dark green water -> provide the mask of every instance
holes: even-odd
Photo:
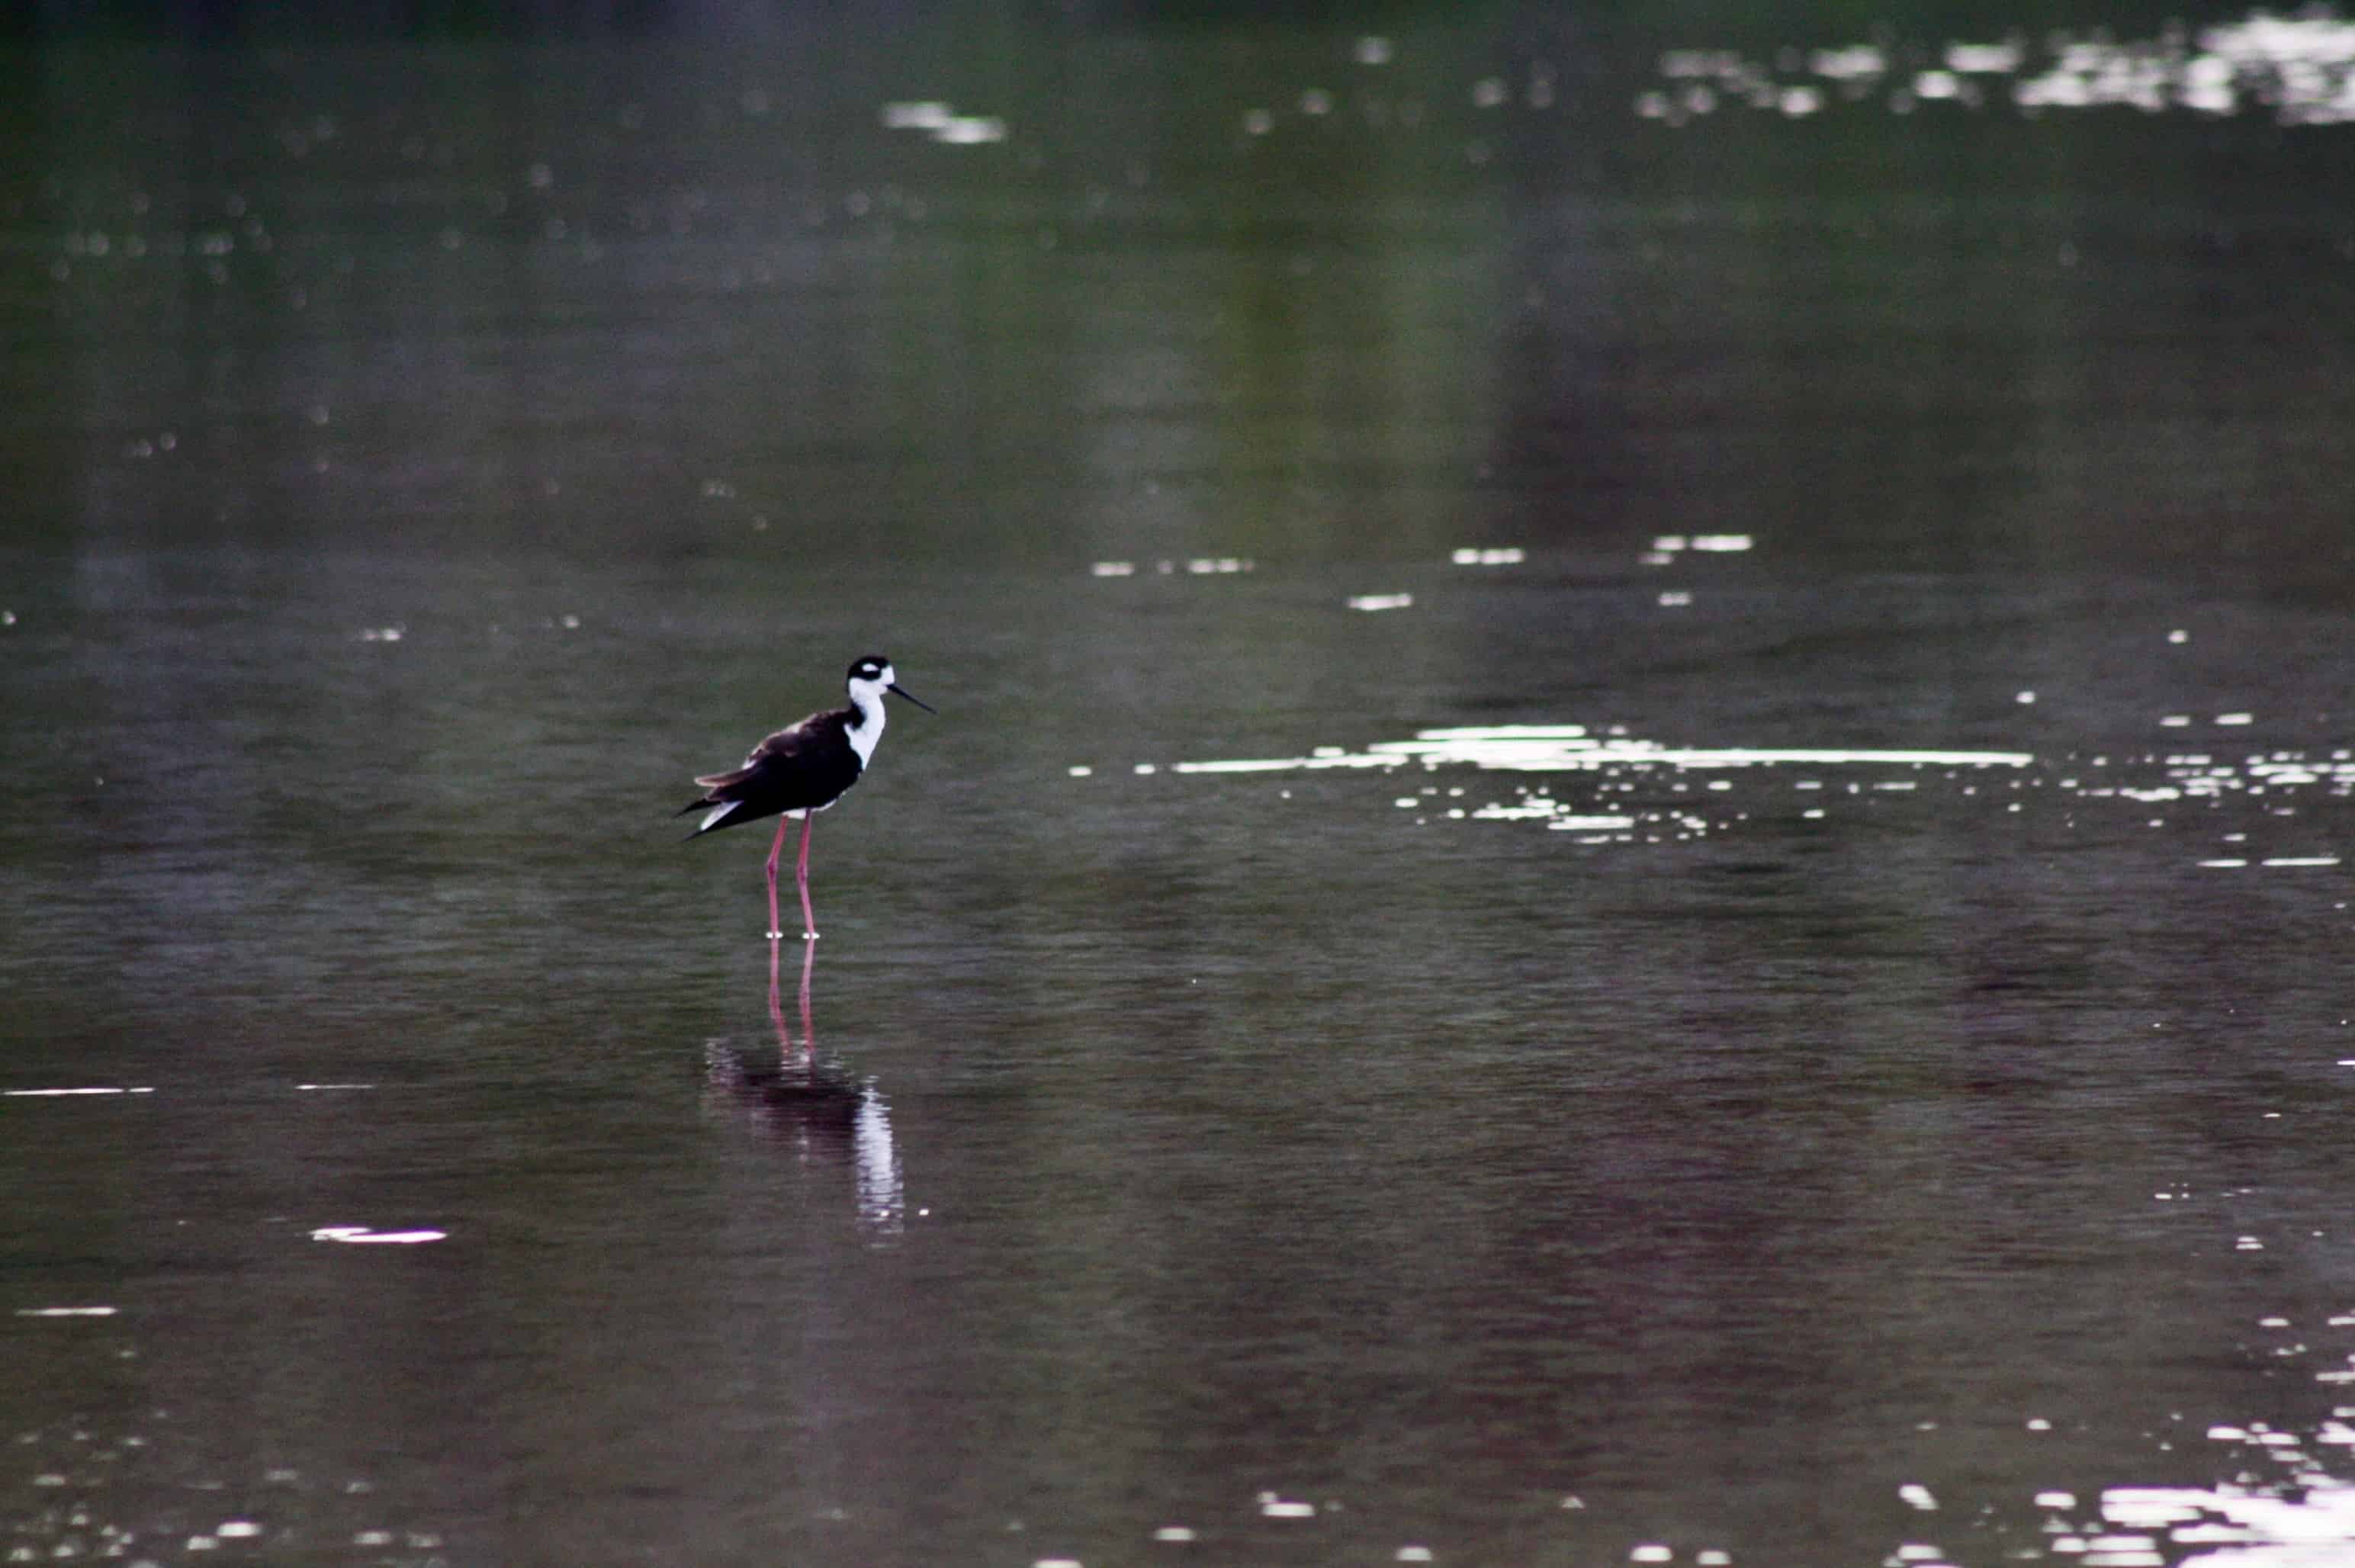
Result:
[[[2349,443],[2355,130],[2235,114],[1850,104],[1647,119],[1664,37],[1520,16],[1371,29],[1121,20],[822,26],[559,43],[22,47],[0,63],[0,1555],[182,1563],[1742,1563],[2321,1562],[2349,1547],[2355,986],[2347,976],[2355,782],[2355,444]],[[682,846],[669,811],[878,649],[940,714],[897,709],[869,778],[816,829],[809,1057],[787,952],[773,1019],[758,828]]]

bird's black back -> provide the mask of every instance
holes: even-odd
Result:
[[[857,714],[847,708],[814,714],[767,737],[753,749],[742,768],[698,779],[708,792],[686,810],[739,801],[740,808],[707,830],[717,831],[780,813],[827,806],[856,784],[864,767],[847,733]]]

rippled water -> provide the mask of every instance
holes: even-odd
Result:
[[[1731,51],[1797,77],[1855,39],[1673,37],[1517,15],[1385,30],[1085,17],[549,43],[48,45],[0,57],[0,311],[7,507],[0,571],[0,1557],[299,1563],[2329,1563],[2355,1540],[2350,803],[2350,133],[2264,111],[1908,113],[1829,88],[1825,112],[1642,113],[1678,50]],[[873,650],[940,712],[896,709],[869,779],[815,828],[815,947],[765,943],[764,827],[683,845],[671,811]],[[1879,40],[1910,71],[2006,33]]]

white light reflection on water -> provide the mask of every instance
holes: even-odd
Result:
[[[1656,537],[1651,546],[1652,554],[1668,556],[1688,550],[1704,553],[1740,553],[1751,550],[1755,543],[1753,536],[1742,534],[1704,534],[1693,536],[1666,535]]]
[[[310,1233],[312,1240],[351,1244],[416,1244],[437,1242],[447,1238],[447,1232],[437,1230],[424,1229],[393,1232],[379,1232],[366,1226],[332,1226],[314,1229]]]
[[[2179,1565],[2206,1564],[2218,1568],[2319,1568],[2346,1563],[2347,1521],[2321,1524],[2301,1520],[2281,1532],[2241,1523],[2242,1518],[2278,1519],[2307,1506],[2277,1498],[2243,1499],[2230,1485],[2212,1491],[2198,1488],[2115,1488],[2105,1493],[2101,1519],[2076,1524],[2057,1514],[2045,1524],[2045,1551],[2019,1551],[2009,1555],[2023,1561],[2045,1556],[2097,1568],[2163,1568],[2171,1560],[2158,1531],[2166,1531],[2166,1544],[2178,1547],[2220,1544],[2225,1549],[2174,1557]],[[1916,1541],[1899,1546],[1884,1562],[1933,1568],[1954,1559],[1934,1543]],[[2043,1499],[2064,1494],[2040,1494],[2038,1507],[2051,1508]],[[2062,1508],[2074,1508],[2073,1497]]]
[[[957,116],[952,118],[932,133],[934,140],[948,145],[974,145],[1004,142],[1007,133],[1007,123],[1001,118],[993,116]]]
[[[1551,829],[1602,836],[1588,841],[1657,843],[1699,837],[1783,805],[1782,793],[1826,794],[1825,770],[1899,772],[1900,775],[1838,783],[1831,790],[1849,796],[1914,795],[1946,782],[1963,797],[1999,789],[2018,795],[2005,809],[2017,813],[2020,800],[2042,797],[2063,805],[2121,802],[2145,828],[2198,828],[2202,816],[2242,798],[2262,805],[2276,847],[2263,855],[2241,849],[2191,857],[2200,869],[2330,869],[2343,861],[2302,827],[2296,803],[2304,791],[2341,798],[2355,795],[2355,751],[2253,751],[2234,760],[2206,752],[2073,753],[2041,759],[2030,752],[1987,750],[1670,746],[1614,732],[1599,736],[1582,725],[1517,724],[1424,730],[1407,741],[1376,742],[1359,752],[1322,746],[1305,755],[1180,762],[1174,770],[1182,774],[1266,773],[1335,769],[1396,770],[1418,763],[1424,773],[1456,764],[1494,772],[1593,775],[1593,799],[1574,805],[1539,786],[1523,786],[1508,798],[1451,805],[1431,788],[1396,798],[1395,805],[1453,820],[1544,822]],[[1724,776],[1696,785],[1679,775],[1698,773],[1759,775],[1740,784]],[[1799,812],[1803,820],[1825,820],[1838,811],[1817,804]],[[1657,800],[1662,792],[1709,796],[1688,804]],[[1639,809],[1624,796],[1640,786],[1653,796]],[[1770,775],[1789,767],[1807,771],[1785,784]],[[2245,843],[2246,831],[2218,835],[2227,846]],[[1985,773],[2012,775],[1985,784],[1972,781]]]
[[[2312,1568],[2347,1563],[2355,1546],[2355,1486],[2313,1471],[2302,1471],[2293,1481],[2296,1497],[2262,1485],[2228,1482],[2211,1488],[2111,1487],[2102,1493],[2098,1520],[2078,1522],[2068,1534],[2056,1533],[2050,1543],[2055,1552],[2070,1551],[2066,1541],[2079,1541],[2083,1562],[2162,1563],[2169,1559],[2160,1549],[2160,1534],[2170,1546],[2208,1548],[2173,1559],[2182,1568]],[[2299,1456],[2293,1443],[2275,1449],[2293,1462]]]
[[[2172,1563],[2180,1568],[2331,1568],[2355,1561],[2355,1482],[2325,1470],[2320,1451],[2355,1449],[2355,1406],[2339,1405],[2309,1433],[2278,1429],[2263,1421],[2208,1425],[2202,1435],[2222,1452],[2219,1468],[2230,1476],[2209,1486],[2113,1486],[2103,1488],[2094,1508],[2083,1512],[2078,1492],[2052,1488],[2034,1493],[2033,1506],[2043,1512],[2043,1552],[2062,1560],[2109,1568]],[[2292,1319],[2277,1315],[2260,1319],[2261,1328],[2292,1331]],[[2332,1370],[2315,1374],[2325,1384],[2355,1379],[2355,1374]],[[2333,1315],[2329,1327],[2355,1327],[2355,1316]]]
[[[1360,753],[1323,747],[1305,756],[1178,763],[1175,771],[1188,774],[1256,773],[1359,768],[1392,769],[1417,763],[1424,772],[1456,763],[1495,772],[1599,773],[1606,791],[1628,775],[1774,768],[1782,765],[1963,769],[2026,768],[2036,760],[2027,752],[1929,750],[1867,750],[1842,748],[1678,748],[1620,736],[1596,737],[1580,725],[1502,725],[1423,730],[1412,741],[1378,742]],[[1543,822],[1550,830],[1577,834],[1584,843],[1689,841],[1750,814],[1738,808],[1708,813],[1678,805],[1633,811],[1575,805],[1538,789],[1523,789],[1516,798],[1458,807],[1424,795],[1401,796],[1393,803],[1401,809],[1428,809],[1451,820]],[[1881,780],[1873,788],[1905,792],[1915,787],[1912,780]],[[1707,793],[1721,796],[1732,786],[1721,780],[1710,782]],[[1819,789],[1820,781],[1800,780],[1796,789]],[[1671,779],[1670,789],[1680,794],[1689,786]]]
[[[1468,763],[1486,769],[1548,772],[1631,765],[1695,769],[1743,768],[1785,764],[1996,767],[2023,768],[2036,761],[2032,753],[2007,752],[1826,748],[1676,748],[1634,739],[1593,737],[1584,726],[1506,725],[1425,730],[1411,741],[1374,743],[1363,754],[1336,753],[1277,759],[1179,763],[1179,773],[1257,772],[1348,767]]]
[[[1003,142],[1008,133],[1006,122],[997,116],[959,115],[949,103],[938,101],[890,101],[881,106],[880,122],[885,129],[918,131],[946,145],[969,145]]]
[[[2126,106],[2149,114],[2177,110],[2216,118],[2255,110],[2288,125],[2331,124],[2355,120],[2355,24],[2317,6],[2286,16],[2261,10],[2194,32],[2173,23],[2154,37],[2121,40],[2105,33],[2053,32],[2033,44],[2017,36],[1994,42],[1950,41],[1935,51],[1859,44],[1754,59],[1734,50],[1680,48],[1664,53],[1657,68],[1666,85],[1638,93],[1633,107],[1639,117],[1672,125],[1687,124],[1723,107],[1742,107],[1799,120],[1838,101],[1910,114],[1924,104],[1964,113],[2007,101],[2020,114]],[[1892,54],[1912,61],[1927,53],[1939,62],[1925,69],[1896,64]]]
[[[896,1235],[903,1232],[905,1216],[903,1177],[888,1111],[881,1096],[870,1083],[864,1086],[852,1129],[859,1221],[862,1227],[875,1234]]]

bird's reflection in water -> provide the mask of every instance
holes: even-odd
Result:
[[[745,1112],[755,1125],[787,1147],[805,1167],[847,1168],[853,1178],[860,1229],[877,1237],[895,1236],[904,1226],[904,1200],[900,1164],[886,1104],[871,1079],[857,1078],[818,1057],[812,1021],[812,977],[816,944],[805,941],[798,991],[799,1044],[788,1026],[782,995],[780,940],[771,940],[769,1009],[778,1048],[773,1060],[714,1040],[708,1049],[708,1080],[713,1099],[726,1098]]]

